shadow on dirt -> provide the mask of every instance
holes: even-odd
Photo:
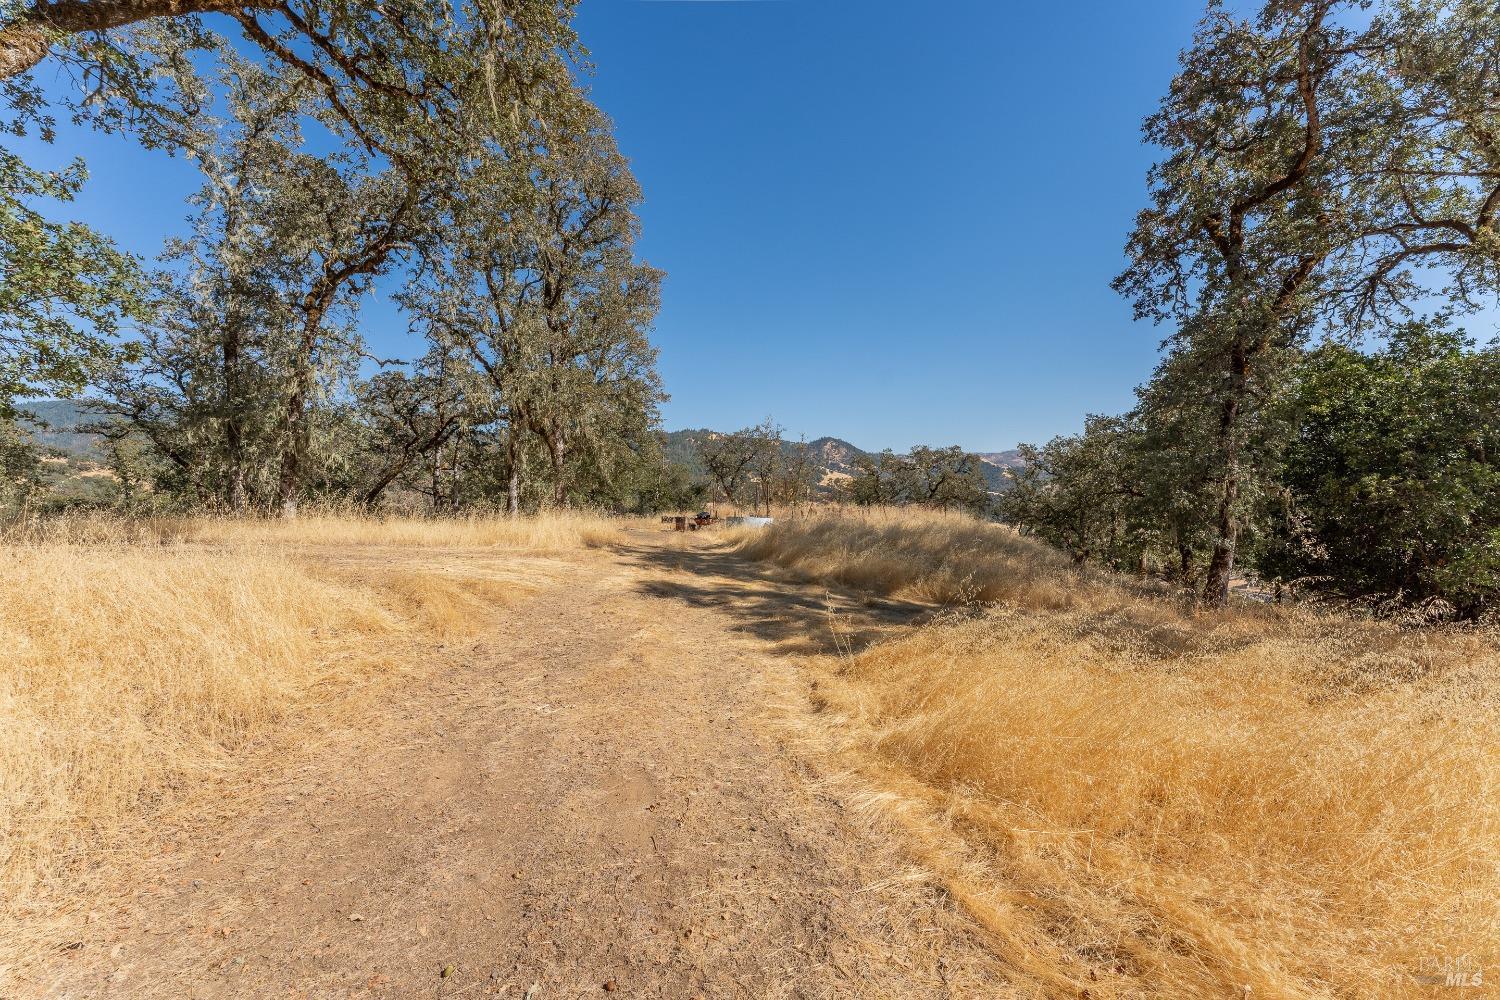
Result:
[[[643,580],[636,588],[639,593],[721,612],[734,620],[733,629],[776,644],[780,653],[817,655],[859,651],[899,629],[927,620],[936,612],[933,607],[802,581],[779,569],[715,547],[674,547],[626,544],[620,551],[663,573],[663,578]]]

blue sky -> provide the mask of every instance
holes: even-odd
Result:
[[[658,331],[670,426],[740,426],[770,412],[794,434],[832,434],[869,448],[946,442],[991,451],[1081,428],[1084,413],[1129,408],[1133,386],[1151,372],[1161,331],[1132,322],[1129,309],[1109,288],[1133,214],[1142,204],[1150,152],[1139,143],[1139,123],[1163,93],[1202,8],[1196,0],[1053,5],[981,0],[923,4],[813,0],[770,2],[662,2],[658,0],[584,0],[578,26],[598,68],[592,84],[647,192],[643,253],[669,274]]]
[[[1079,429],[1085,413],[1123,410],[1153,366],[1162,331],[1132,321],[1128,306],[1109,289],[1152,157],[1139,140],[1139,123],[1164,90],[1202,8],[1199,0],[1077,3],[1066,7],[995,0],[960,0],[920,5],[871,0],[582,0],[577,26],[597,68],[590,83],[645,188],[643,256],[668,272],[656,335],[667,390],[666,427],[739,427],[773,414],[793,436],[837,435],[868,448],[957,443],[976,450],[997,450]],[[21,149],[37,163],[83,154],[93,172],[89,188],[72,212],[147,258],[158,254],[164,234],[183,231],[184,197],[199,185],[192,164],[106,137],[67,130],[53,150]],[[363,326],[377,354],[405,357],[421,350],[393,308],[377,301],[366,310]]]

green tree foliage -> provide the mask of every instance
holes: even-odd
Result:
[[[1351,215],[1340,203],[1339,164],[1358,153],[1365,121],[1355,98],[1360,78],[1352,33],[1337,24],[1338,0],[1267,2],[1254,19],[1241,20],[1212,3],[1159,111],[1145,121],[1144,137],[1167,154],[1148,173],[1151,205],[1141,213],[1126,248],[1131,261],[1114,286],[1133,301],[1138,316],[1177,323],[1172,346],[1193,362],[1185,371],[1208,395],[1216,513],[1214,547],[1204,589],[1205,600],[1224,603],[1244,523],[1242,494],[1249,464],[1245,458],[1260,406],[1274,385],[1274,374],[1310,333],[1310,304],[1333,253],[1348,237],[1340,223]]]
[[[891,449],[883,449],[880,453],[856,456],[853,463],[857,470],[848,486],[849,497],[856,503],[863,506],[893,505],[905,502],[904,485],[907,478],[907,456],[899,456]]]
[[[24,510],[28,503],[41,489],[40,460],[27,435],[12,417],[0,417],[0,519],[14,518]]]
[[[991,502],[979,457],[955,445],[942,448],[915,445],[907,455],[909,472],[906,490],[909,502],[946,510],[966,510],[976,513],[988,512]]]
[[[1145,137],[1164,152],[1148,176],[1150,200],[1126,246],[1131,262],[1115,283],[1142,317],[1174,324],[1169,356],[1140,415],[1146,423],[1193,450],[1176,495],[1198,497],[1207,485],[1214,517],[1202,599],[1221,604],[1288,428],[1276,417],[1302,352],[1319,334],[1390,329],[1426,294],[1445,293],[1456,310],[1471,309],[1496,288],[1500,199],[1500,120],[1493,98],[1500,46],[1500,9],[1479,0],[1440,4],[1387,0],[1368,20],[1356,0],[1269,0],[1248,20],[1213,2],[1158,112],[1145,121]],[[1171,401],[1172,417],[1163,423],[1151,412],[1151,399]]]
[[[360,154],[319,158],[301,154],[284,158],[265,197],[264,229],[270,234],[260,257],[270,267],[273,289],[285,314],[291,318],[291,328],[285,341],[286,377],[278,434],[280,445],[277,501],[285,514],[295,515],[313,445],[320,378],[336,371],[363,348],[355,332],[358,309],[376,279],[397,267],[404,252],[419,231],[424,197],[430,193],[423,178],[396,168],[376,169]]]
[[[780,467],[774,488],[774,492],[779,502],[795,509],[811,501],[818,483],[818,472],[813,448],[803,437],[795,442],[782,442]]]
[[[1075,562],[1094,560],[1117,564],[1140,550],[1139,540],[1132,531],[1136,504],[1142,493],[1131,471],[1139,448],[1138,431],[1128,419],[1090,416],[1083,434],[1057,437],[1043,446],[1021,445],[1021,463],[1014,473],[1014,486],[999,499],[1001,517],[1069,553]]]
[[[109,366],[117,350],[112,338],[131,323],[147,317],[147,286],[137,262],[101,235],[79,224],[53,222],[36,206],[39,201],[67,202],[76,195],[86,178],[81,162],[57,174],[32,170],[12,154],[0,148],[0,419],[13,417],[15,398],[45,393],[66,394],[80,390]]]
[[[108,129],[130,129],[148,143],[172,148],[192,132],[209,93],[196,75],[203,54],[219,57],[235,48],[230,35],[240,35],[274,76],[312,85],[328,114],[341,120],[362,145],[394,160],[430,157],[449,145],[469,146],[477,108],[493,120],[504,118],[516,93],[538,94],[567,77],[558,54],[573,55],[572,0],[458,0],[434,3],[405,0],[371,4],[342,0],[276,0],[272,2],[227,3],[216,0],[3,0],[0,4],[0,92],[20,120],[47,129],[51,118],[29,71],[45,58],[68,67],[90,89],[61,98],[68,112]]]
[[[979,457],[956,446],[937,448],[918,445],[905,454],[896,454],[888,449],[874,456],[861,456],[855,460],[857,472],[849,488],[851,499],[862,505],[890,504],[894,505],[915,504],[938,509],[966,510],[979,514],[989,513],[992,503]]]
[[[1476,616],[1500,596],[1500,348],[1479,349],[1444,325],[1412,322],[1394,332],[1386,349],[1367,354],[1332,344],[1312,353],[1300,370],[1294,401],[1296,431],[1280,475],[1285,499],[1277,520],[1277,544],[1263,557],[1264,571],[1350,596],[1392,596],[1408,601],[1445,600],[1466,617]]]
[[[1276,426],[1263,437],[1274,446],[1246,452],[1257,476],[1243,496],[1241,549],[1244,567],[1271,581],[1352,598],[1429,606],[1433,612],[1473,618],[1495,606],[1500,576],[1500,347],[1478,349],[1444,321],[1403,323],[1381,349],[1368,352],[1328,343],[1301,357],[1284,379],[1277,399],[1260,408],[1261,419]],[[1084,560],[1200,585],[1215,544],[1215,469],[1195,434],[1212,433],[1194,411],[1200,400],[1168,369],[1140,391],[1141,405],[1123,418],[1090,417],[1083,434],[1021,448],[1025,463],[1015,474],[1016,486],[999,500],[1004,519]]]
[[[138,360],[117,366],[101,380],[105,431],[114,442],[145,442],[158,461],[137,462],[133,480],[197,504],[294,513],[308,496],[408,504],[417,497],[435,512],[488,503],[503,488],[509,507],[601,503],[634,510],[684,492],[667,472],[656,431],[661,390],[649,337],[661,275],[634,257],[640,191],[602,119],[566,73],[573,46],[564,3],[454,6],[449,22],[398,4],[375,19],[314,5],[241,10],[233,15],[264,51],[259,62],[220,49],[212,115],[200,106],[169,139],[201,164],[206,182],[195,197],[194,238],[170,244],[165,258],[175,266],[160,290],[160,321],[143,332]],[[399,300],[432,350],[408,369],[362,377],[367,361],[358,312],[380,277],[405,278]],[[342,141],[315,153],[303,137],[310,128]],[[132,55],[161,57],[134,39],[114,40]],[[279,35],[259,32],[262,17],[283,20]],[[150,94],[122,94],[124,104],[146,109]],[[393,30],[403,36],[399,44],[375,44]]]
[[[1365,124],[1352,155],[1340,156],[1341,181],[1352,199],[1353,236],[1340,251],[1338,283],[1330,284],[1326,301],[1343,324],[1357,331],[1398,325],[1409,319],[1411,304],[1430,294],[1442,296],[1454,312],[1471,312],[1492,301],[1500,280],[1500,112],[1494,96],[1500,83],[1500,7],[1488,0],[1385,0],[1358,41],[1362,69],[1357,109]]]
[[[620,503],[620,508],[634,513],[647,514],[663,511],[685,511],[698,510],[708,502],[709,488],[707,484],[695,478],[686,466],[663,459],[644,462],[640,465],[641,475],[631,485],[636,499],[634,503]]]
[[[721,499],[769,516],[777,506],[797,508],[811,501],[818,482],[818,468],[813,447],[806,440],[789,441],[784,438],[784,429],[768,416],[759,424],[726,434],[706,432],[694,440],[699,462],[707,478],[703,498]]]
[[[291,511],[316,463],[313,440],[329,423],[314,411],[317,398],[334,399],[352,378],[360,347],[353,330],[358,305],[371,277],[387,267],[395,237],[406,219],[389,170],[370,177],[357,153],[318,158],[301,151],[301,122],[310,109],[303,86],[282,82],[254,64],[230,59],[223,81],[227,118],[204,128],[214,138],[192,148],[206,181],[195,197],[194,238],[170,243],[165,258],[179,267],[161,289],[161,321],[143,333],[139,362],[122,366],[103,380],[104,400],[99,406],[150,440],[174,469],[169,487],[235,510],[278,503]]]
[[[762,423],[730,433],[705,435],[696,442],[700,457],[714,489],[714,498],[756,509],[764,498],[769,508],[769,496],[779,469],[782,447],[782,428],[768,417]]]
[[[360,477],[359,502],[373,506],[393,484],[404,483],[410,490],[428,495],[433,511],[456,510],[461,506],[464,488],[466,430],[483,419],[478,401],[484,399],[482,386],[476,384],[471,368],[442,349],[436,349],[418,363],[413,372],[393,371],[380,373],[358,387],[357,410],[365,430],[360,448],[366,467]]]
[[[528,203],[511,218],[508,239],[512,314],[508,318],[520,354],[509,396],[511,411],[546,447],[557,506],[569,503],[568,458],[578,448],[588,449],[607,477],[607,441],[629,438],[645,441],[663,395],[655,369],[656,351],[647,337],[659,306],[660,272],[634,258],[634,244],[640,230],[634,211],[641,199],[640,188],[600,122],[574,138],[554,142],[533,167]]]
[[[662,393],[649,334],[658,307],[661,273],[635,258],[640,190],[600,116],[574,95],[569,116],[537,131],[505,156],[494,151],[478,160],[448,205],[440,238],[424,242],[422,276],[401,295],[402,302],[428,337],[467,358],[487,388],[496,420],[504,425],[507,506],[515,513],[540,479],[548,483],[546,502],[561,507],[599,495],[623,496],[617,477],[637,478],[639,464],[663,462],[655,433]]]
[[[304,493],[352,486],[351,441],[359,437],[353,374],[361,351],[356,310],[374,280],[414,261],[418,247],[432,241],[469,165],[515,150],[519,136],[570,127],[586,104],[571,87],[570,62],[577,55],[568,0],[369,5],[307,0],[268,4],[92,2],[0,3],[0,87],[11,133],[54,137],[54,111],[29,72],[44,57],[69,68],[87,89],[52,96],[77,121],[136,135],[144,144],[195,156],[205,168],[195,239],[168,250],[181,271],[164,297],[164,323],[144,333],[142,362],[101,376],[109,359],[108,338],[137,313],[143,284],[132,262],[83,227],[48,223],[28,205],[38,197],[69,198],[82,179],[82,169],[42,175],[0,150],[0,248],[10,300],[0,304],[0,387],[70,392],[99,377],[107,379],[112,413],[129,424],[110,433],[145,437],[173,471],[158,484],[235,509],[274,503],[291,515]],[[333,136],[333,152],[312,153],[300,134],[308,126]],[[226,24],[252,44],[242,56],[220,31]]]

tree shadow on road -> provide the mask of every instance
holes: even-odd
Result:
[[[733,619],[733,629],[776,644],[778,653],[812,655],[858,652],[903,627],[926,621],[937,612],[933,606],[881,597],[818,583],[809,583],[782,569],[752,560],[712,544],[679,548],[627,544],[620,551],[661,572],[661,578],[642,580],[635,589],[644,595],[717,611]]]

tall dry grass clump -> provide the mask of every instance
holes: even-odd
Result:
[[[439,640],[483,628],[494,606],[527,585],[472,550],[500,550],[504,556],[559,553],[610,542],[619,530],[602,517],[571,515],[512,521],[495,518],[384,521],[320,514],[290,523],[200,518],[125,520],[74,518],[21,525],[0,541],[0,930],[50,885],[56,896],[58,877],[100,859],[115,828],[151,814],[197,779],[232,766],[242,748],[288,714],[323,702],[354,680],[405,668]],[[332,547],[371,549],[370,557],[328,559]],[[418,559],[403,558],[405,548],[423,548]]]
[[[1075,599],[1075,581],[1080,576],[1060,553],[1021,538],[1012,531],[962,514],[910,509],[875,508],[859,511],[822,514],[780,521],[772,529],[739,532],[735,545],[749,557],[772,562],[806,578],[835,583],[884,595],[947,604],[1007,602],[1048,609],[1069,607]]]
[[[812,736],[850,761],[868,789],[867,799],[908,825],[921,858],[973,912],[1010,964],[1022,995],[1113,997],[1351,997],[1432,995],[1425,976],[1500,971],[1500,662],[1493,637],[1470,632],[1406,632],[1389,625],[1290,609],[1247,608],[1213,615],[1142,595],[1131,583],[1092,577],[1002,528],[914,514],[791,522],[742,542],[746,551],[821,578],[907,596],[994,601],[850,656],[822,661]]]

